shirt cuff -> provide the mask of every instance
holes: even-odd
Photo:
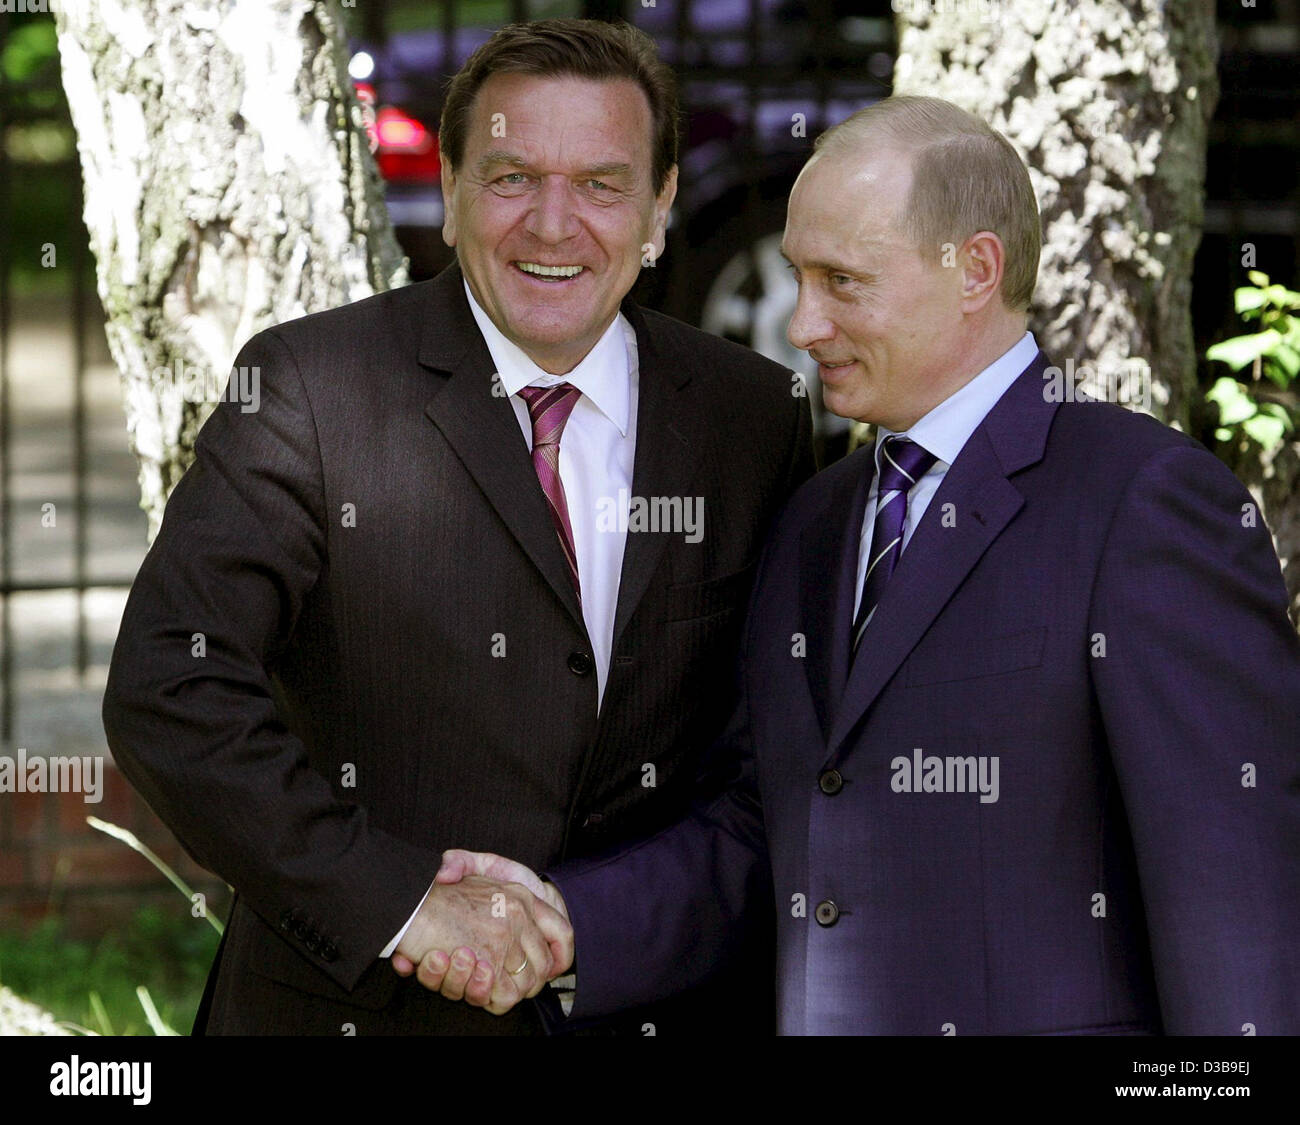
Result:
[[[563,1013],[568,1018],[571,1014],[576,995],[576,974],[572,972],[555,978],[548,983],[556,991]]]
[[[422,899],[400,930],[385,947],[383,951],[378,955],[380,959],[387,959],[391,957],[423,905],[424,899]],[[429,889],[426,893],[425,899],[435,884],[431,882]]]

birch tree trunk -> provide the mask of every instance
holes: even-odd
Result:
[[[1055,364],[1096,372],[1098,393],[1113,392],[1135,365],[1149,365],[1149,394],[1130,395],[1127,405],[1138,405],[1177,428],[1186,429],[1199,397],[1190,309],[1193,258],[1201,235],[1208,125],[1218,99],[1217,41],[1212,0],[893,0],[899,36],[894,92],[942,96],[978,114],[1008,136],[1030,168],[1043,219],[1043,254],[1030,325]],[[1229,454],[1229,462],[1260,504],[1285,568],[1293,621],[1300,625],[1300,446],[1291,442],[1264,460],[1247,444]]]
[[[85,183],[85,218],[96,260],[111,352],[122,375],[129,441],[140,464],[141,505],[148,514],[150,542],[159,527],[166,498],[192,459],[193,438],[223,392],[236,352],[251,335],[273,323],[347,303],[406,282],[406,264],[394,238],[355,94],[348,76],[338,0],[84,0],[56,12],[63,78],[77,136]]]

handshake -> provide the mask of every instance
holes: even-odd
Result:
[[[493,854],[454,850],[446,851],[433,884],[391,958],[394,969],[402,976],[416,975],[421,985],[451,1000],[460,1000],[498,1015],[506,1013],[520,1001],[536,996],[549,981],[569,970],[574,958],[574,935],[561,894],[554,885],[543,882],[529,867]]]

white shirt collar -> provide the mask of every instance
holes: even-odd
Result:
[[[1002,396],[1030,364],[1039,350],[1035,338],[1028,330],[1016,344],[962,387],[940,403],[910,427],[904,434],[935,455],[938,461],[951,465],[972,434]],[[882,442],[894,432],[880,425],[877,429],[876,451],[877,473]]]
[[[577,388],[626,436],[628,431],[630,403],[630,365],[628,353],[629,337],[634,340],[634,330],[620,311],[587,355],[567,374],[553,375],[540,368],[521,348],[505,337],[475,299],[466,282],[462,279],[471,311],[491,354],[503,387],[508,395],[515,395],[526,386],[552,386],[565,381]]]

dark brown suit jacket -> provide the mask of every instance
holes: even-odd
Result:
[[[610,673],[600,717],[590,643],[525,441],[465,298],[455,265],[433,280],[272,328],[251,339],[236,364],[260,370],[260,409],[222,401],[198,435],[195,462],[172,493],[162,526],[131,590],[112,661],[102,715],[115,760],[192,855],[238,892],[195,1031],[301,1033],[527,1033],[543,1030],[555,1003],[551,990],[503,1018],[441,999],[376,958],[424,896],[445,847],[491,850],[543,868],[657,831],[685,812],[700,758],[729,715],[738,633],[763,535],[787,496],[813,471],[808,400],[792,393],[791,373],[745,349],[624,301],[639,347],[640,381],[633,491],[639,497],[703,497],[704,536],[628,532]],[[658,1014],[634,1013],[628,1026],[667,1020],[659,1035],[770,1029],[771,975],[760,963],[742,972],[750,1007],[703,996]]]

